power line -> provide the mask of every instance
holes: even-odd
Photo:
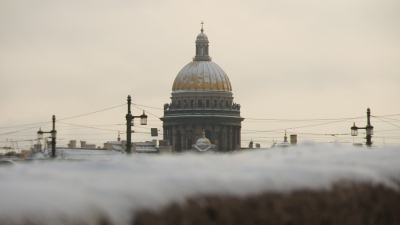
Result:
[[[260,132],[271,132],[283,130],[287,130],[301,128],[316,126],[328,124],[335,123],[347,120],[354,119],[363,118],[361,117],[356,117],[354,118],[347,118],[340,120],[329,122],[316,124],[308,125],[304,126],[294,127],[279,129],[271,130],[262,131],[258,131],[255,133]]]
[[[33,126],[35,127],[30,127],[25,129],[14,131],[4,133],[0,134],[0,135],[4,135],[16,133],[22,131],[29,130],[30,129],[37,128],[37,126]],[[42,123],[42,125],[45,125],[51,123],[53,122],[48,122],[46,123]]]
[[[114,131],[118,131],[124,133],[126,133],[126,131],[120,130],[115,130],[102,128],[94,127],[87,126],[74,124],[62,122],[58,122],[60,123],[67,124],[69,125],[81,127],[94,129],[101,130]],[[150,132],[138,132],[134,131],[133,133],[139,133],[146,134],[150,134]],[[140,128],[142,127],[138,127],[136,128]],[[143,128],[141,129],[145,129],[147,128]]]
[[[81,127],[95,129],[101,130],[114,131],[122,131],[120,130],[115,130],[102,128],[87,126],[74,124],[62,122],[58,122],[60,123],[69,125]]]
[[[400,128],[400,126],[394,124],[379,118],[374,116],[371,117],[374,117],[382,121],[392,125],[396,127]]]
[[[257,118],[246,118],[246,120],[258,120],[275,121],[334,121],[339,120],[343,121],[353,119],[364,118],[362,117],[354,117],[352,118],[342,118],[326,119],[273,119]]]
[[[136,105],[135,103],[133,106],[139,109],[145,111],[143,109],[137,106]],[[159,117],[147,111],[147,113],[149,113],[149,114],[154,116],[158,118],[161,118]]]
[[[4,127],[0,127],[0,129],[11,128],[18,127],[27,126],[34,125],[38,125],[39,124],[40,125],[46,123],[48,123],[48,121],[44,122],[42,122],[29,124],[21,125],[12,126]]]
[[[80,115],[70,117],[59,119],[58,118],[57,122],[63,120],[70,119],[74,118],[88,115],[104,111],[119,107],[123,106],[124,105],[126,104],[122,104],[117,106],[116,106],[100,110],[93,112]]]
[[[400,122],[400,120],[399,119],[389,118],[384,118],[390,120],[393,122],[396,121],[396,122]],[[379,122],[380,122],[380,121],[379,120]]]
[[[374,131],[374,133],[379,132],[393,131],[399,131],[400,129],[391,129],[387,130],[382,130]]]
[[[377,116],[373,116],[376,117],[383,117],[396,116],[400,116],[400,114],[391,114],[393,115],[389,115]]]
[[[142,105],[134,103],[130,103],[133,105],[136,105],[149,108],[160,110],[164,110],[162,108],[158,108],[149,106]]]

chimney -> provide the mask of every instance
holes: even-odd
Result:
[[[290,141],[291,145],[297,145],[297,135],[296,134],[292,134],[291,136],[290,134]]]

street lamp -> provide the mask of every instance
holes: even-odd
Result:
[[[55,158],[56,156],[56,137],[57,131],[55,129],[55,115],[53,115],[52,120],[53,125],[53,129],[49,132],[45,132],[41,131],[41,127],[37,133],[37,138],[38,140],[43,139],[43,134],[45,133],[49,133],[51,134],[52,142],[52,155],[51,157]]]
[[[351,128],[351,136],[357,136],[358,134],[358,129],[365,129],[366,131],[366,145],[369,147],[371,147],[372,143],[371,141],[371,137],[373,134],[373,126],[371,126],[370,121],[370,110],[368,107],[367,112],[367,126],[365,127],[359,127],[355,126],[355,122]]]
[[[143,110],[143,113],[140,117],[140,124],[143,125],[147,125],[147,114],[146,116]]]
[[[143,114],[139,116],[132,116],[130,108],[131,102],[131,97],[129,94],[127,99],[128,103],[128,114],[126,115],[127,125],[127,137],[126,152],[129,156],[131,153],[131,136],[132,132],[131,130],[131,126],[133,126],[133,119],[136,118],[140,118],[140,124],[143,125],[147,125],[147,114],[146,116],[144,111],[143,110]]]
[[[41,131],[41,127],[37,133],[37,139],[40,139],[38,140],[43,139],[43,131]]]

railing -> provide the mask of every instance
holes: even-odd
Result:
[[[200,115],[208,115],[229,116],[240,117],[240,110],[230,109],[210,109],[196,108],[193,108],[189,109],[178,109],[164,110],[164,117],[177,116],[181,116]]]

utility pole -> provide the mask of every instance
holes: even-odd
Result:
[[[52,153],[51,157],[54,158],[56,158],[56,137],[57,131],[55,129],[55,115],[53,115],[52,120],[53,125],[53,129],[49,132],[42,132],[40,128],[38,132],[37,133],[37,138],[40,144],[40,139],[43,139],[43,134],[45,133],[49,133],[51,134],[52,142]]]
[[[372,145],[371,136],[372,138],[373,132],[373,126],[371,126],[370,121],[370,110],[368,107],[367,112],[367,126],[365,127],[359,127],[355,126],[355,122],[352,128],[351,126],[351,135],[353,136],[357,136],[358,134],[358,129],[365,129],[366,131],[366,143],[367,147],[371,147]]]
[[[52,118],[53,128],[51,132],[52,146],[52,157],[55,158],[56,156],[56,137],[55,122],[55,116],[54,114]]]
[[[130,107],[131,105],[131,97],[129,94],[127,100],[128,108],[128,112],[126,116],[127,124],[127,139],[126,148],[126,152],[129,156],[131,153],[131,136],[132,116]]]
[[[143,110],[143,114],[139,116],[132,116],[130,107],[131,105],[131,97],[129,94],[127,99],[128,105],[128,113],[126,114],[127,126],[127,138],[126,151],[127,155],[130,155],[131,153],[131,136],[132,132],[131,130],[131,126],[133,126],[133,119],[136,118],[140,118],[140,124],[143,125],[147,125],[147,114],[146,116],[144,111]]]

